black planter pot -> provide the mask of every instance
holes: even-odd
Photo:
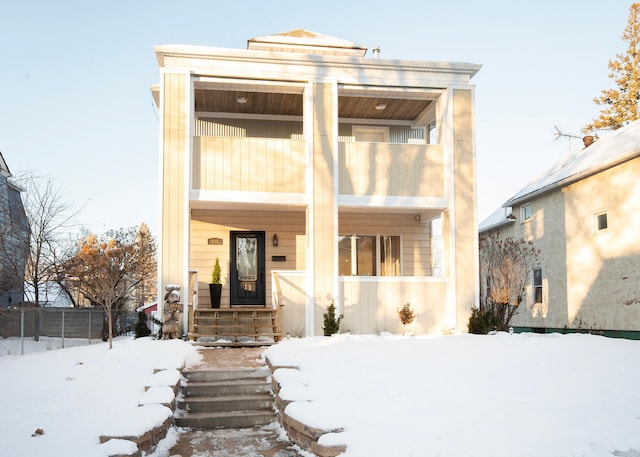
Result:
[[[222,285],[220,284],[209,284],[209,286],[211,301],[212,308],[220,308],[221,293]]]

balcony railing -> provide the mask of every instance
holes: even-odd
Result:
[[[305,140],[268,138],[197,137],[193,138],[193,158],[192,185],[195,190],[300,193],[305,193]],[[339,194],[344,195],[363,196],[444,197],[445,172],[443,147],[439,145],[396,144],[356,142],[340,142],[339,147]]]
[[[304,193],[305,187],[304,172],[304,141],[296,140],[265,138],[198,137],[197,137],[193,138],[193,166],[192,185],[194,189],[205,190],[230,191]]]
[[[360,196],[444,197],[444,162],[443,147],[439,145],[424,145],[351,142],[339,143],[340,194]]]

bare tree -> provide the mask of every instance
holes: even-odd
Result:
[[[531,271],[539,261],[539,250],[535,248],[532,242],[521,239],[515,239],[511,237],[501,238],[497,233],[493,233],[480,239],[479,253],[480,257],[480,287],[481,291],[479,312],[487,323],[492,323],[499,330],[507,330],[511,319],[516,313],[526,294],[526,287],[529,281]]]
[[[64,269],[67,281],[92,303],[103,307],[107,320],[109,348],[112,348],[114,322],[112,314],[134,298],[134,293],[155,271],[155,255],[156,249],[154,240],[140,235],[134,228],[109,231],[100,237],[92,234],[87,235],[79,241],[75,255],[65,263]]]
[[[28,300],[38,305],[43,304],[41,293],[47,292],[48,287],[59,279],[56,273],[57,265],[65,260],[64,236],[73,225],[73,220],[81,210],[74,208],[66,201],[61,187],[57,185],[51,177],[39,177],[29,171],[16,176],[13,185],[21,191],[24,210],[23,217],[13,218],[14,222],[4,227],[0,234],[0,257],[4,258],[5,268],[12,281],[25,282],[25,294]],[[25,254],[26,262],[20,263],[23,257],[15,255],[16,250]],[[14,203],[14,208],[9,205],[9,210],[14,211],[18,204]]]
[[[56,265],[64,261],[62,245],[65,233],[73,226],[73,221],[80,211],[75,209],[65,200],[62,187],[57,185],[51,177],[39,177],[29,172],[20,176],[17,181],[24,190],[23,199],[26,213],[30,228],[28,244],[28,254],[26,270],[24,279],[27,286],[26,296],[34,303],[40,305],[42,301],[41,293],[57,280]]]

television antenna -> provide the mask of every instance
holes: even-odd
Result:
[[[562,137],[565,137],[570,139],[573,138],[581,139],[583,137],[579,136],[570,134],[562,132],[558,126],[554,124],[555,134],[555,140],[557,140]]]
[[[556,125],[554,125],[555,132],[555,136],[554,141],[556,141],[561,138],[566,138],[568,139],[569,147],[569,151],[570,153],[572,149],[571,140],[574,139],[580,139],[583,137],[579,136],[562,132],[560,128]]]

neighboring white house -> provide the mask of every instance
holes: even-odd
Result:
[[[640,338],[640,121],[636,121],[593,142],[594,137],[585,137],[585,147],[568,154],[511,198],[495,213],[479,225],[480,236],[493,232],[512,237],[530,239],[541,252],[540,264],[532,271],[526,300],[512,322],[515,328],[543,332],[585,330],[601,332],[607,335]]]
[[[159,298],[166,284],[180,284],[184,300],[209,308],[209,279],[215,259],[220,258],[223,272],[222,308],[273,307],[283,305],[284,332],[296,335],[322,335],[323,313],[332,301],[344,316],[342,328],[353,332],[402,331],[397,310],[408,301],[418,313],[413,332],[465,331],[470,311],[477,301],[477,260],[474,89],[471,80],[481,66],[467,63],[410,61],[381,58],[377,49],[368,57],[366,48],[347,41],[304,30],[295,31],[247,40],[247,50],[166,44],[155,48],[160,71],[160,83],[152,88],[160,114],[161,229],[159,239]],[[432,222],[438,220],[442,228],[441,250],[434,256]]]
[[[73,303],[66,292],[62,289],[58,283],[52,282],[45,282],[39,285],[39,301],[38,306],[43,307],[72,307]],[[34,288],[29,285],[25,285],[25,294],[27,298],[31,297],[35,297]]]

